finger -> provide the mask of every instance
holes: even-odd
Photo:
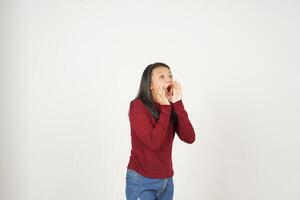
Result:
[[[165,92],[165,88],[166,87],[162,86],[162,94],[166,93]]]
[[[174,88],[175,84],[175,81],[173,80],[172,79],[171,88]]]
[[[164,98],[165,95],[165,87],[162,87],[162,94]]]
[[[176,82],[176,86],[179,90],[181,87],[181,86],[179,82],[177,80]]]
[[[175,83],[175,79],[173,79],[172,82],[172,87],[174,87]]]
[[[174,86],[177,87],[177,80],[174,81]]]
[[[176,91],[177,87],[177,81],[175,79],[174,84],[174,88]]]
[[[179,89],[181,89],[181,84],[178,82],[177,84]]]
[[[161,86],[158,91],[157,96],[159,100],[160,98],[160,101],[163,95],[163,93],[162,86]]]
[[[167,88],[163,87],[162,94],[163,99],[166,99],[166,89]]]
[[[156,97],[157,95],[157,94],[154,90],[150,91],[152,92],[152,95]]]

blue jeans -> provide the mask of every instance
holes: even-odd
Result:
[[[125,188],[126,196],[127,200],[172,200],[174,191],[173,177],[168,178],[164,179],[150,178],[143,176],[135,171],[130,169],[127,169],[126,176],[126,190]]]

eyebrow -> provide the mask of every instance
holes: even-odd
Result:
[[[159,71],[157,74],[163,73],[163,71]],[[170,74],[172,74],[171,70],[169,73]]]

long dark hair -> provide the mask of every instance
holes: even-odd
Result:
[[[150,64],[148,65],[143,72],[141,79],[138,93],[136,97],[137,98],[141,99],[144,104],[157,121],[160,113],[156,110],[152,97],[151,90],[150,92],[151,78],[153,69],[157,68],[158,67],[165,67],[169,69],[170,71],[170,67],[166,64],[161,62],[156,62],[152,64]],[[177,123],[177,116],[173,109],[172,110],[171,117],[173,121],[173,122]]]

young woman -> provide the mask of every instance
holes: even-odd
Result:
[[[129,114],[129,118],[131,130],[131,153],[126,173],[126,187],[125,191],[127,200],[172,200],[174,191],[172,159],[172,146],[174,137],[176,132],[179,138],[186,143],[193,143],[195,140],[195,133],[186,111],[183,105],[182,98],[182,93],[180,84],[173,79],[169,66],[163,63],[154,63],[147,66],[142,75],[139,90],[137,97],[130,102]]]

